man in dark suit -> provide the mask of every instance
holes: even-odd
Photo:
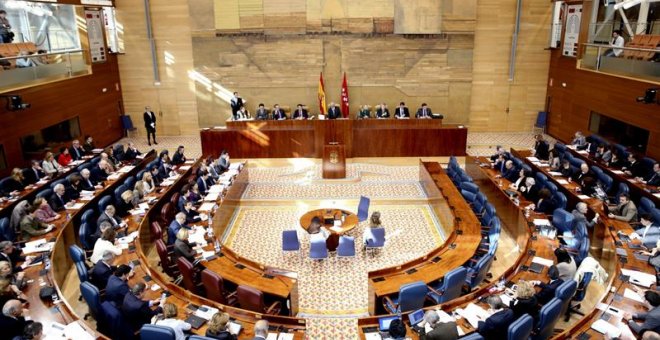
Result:
[[[96,149],[96,147],[93,140],[93,137],[89,135],[86,135],[85,138],[85,142],[83,146],[83,148],[87,154],[92,154],[94,149]]]
[[[151,145],[151,136],[153,136],[153,140],[154,144],[158,144],[156,140],[156,118],[155,113],[151,110],[149,106],[147,106],[143,115],[144,122],[148,137],[148,145]]]
[[[207,180],[208,178],[208,173],[205,169],[200,175],[197,180],[198,187],[199,191],[202,195],[206,195],[208,193],[209,187]]]
[[[244,106],[244,102],[242,98],[239,94],[240,93],[234,91],[233,96],[230,100],[230,104],[232,112],[232,116],[233,120],[237,120],[237,113],[242,106]]]
[[[193,202],[191,201],[185,201],[181,212],[185,214],[186,216],[186,223],[191,224],[196,223],[194,222],[199,222],[201,218],[199,212],[195,211],[193,208]]]
[[[264,104],[262,103],[260,103],[255,113],[255,119],[258,120],[267,120],[269,119],[268,110],[266,110]]]
[[[175,152],[173,156],[171,161],[172,165],[179,165],[185,163],[187,159],[186,158],[184,154],[185,149],[183,145],[180,145]]]
[[[297,107],[292,116],[292,119],[297,119],[301,120],[304,119],[308,119],[308,111],[305,109],[304,109],[302,104],[298,104]]]
[[[484,321],[478,321],[478,333],[487,340],[494,339],[492,340],[502,339],[502,335],[507,333],[509,325],[514,321],[514,313],[504,305],[501,299],[498,295],[492,295],[488,297],[487,302],[494,313]]]
[[[501,176],[502,177],[512,182],[515,182],[518,178],[519,172],[515,167],[512,161],[511,160],[507,160],[506,162],[505,160],[505,169]]]
[[[69,152],[71,156],[74,161],[81,160],[84,155],[85,155],[85,151],[81,146],[79,141],[78,140],[74,140],[71,147],[69,148]]]
[[[28,184],[33,184],[46,177],[45,173],[42,169],[39,161],[35,160],[31,160],[31,167],[28,172],[27,170],[25,173],[25,183]]]
[[[420,340],[453,340],[458,339],[458,334],[456,322],[450,319],[448,320],[441,320],[437,312],[433,310],[429,310],[425,313],[423,321],[419,326],[424,327],[420,332]],[[426,332],[426,323],[432,329],[428,332]]]
[[[220,157],[218,161],[219,172],[222,173],[228,170],[230,166],[230,158],[228,153],[226,150],[222,150]]]
[[[285,120],[288,118],[286,114],[279,106],[279,104],[275,104],[272,112],[273,120]]]
[[[163,180],[160,176],[159,170],[159,166],[158,165],[154,165],[148,170],[151,172],[153,181],[156,186],[159,186],[160,184]]]
[[[653,164],[652,171],[648,176],[644,178],[644,180],[645,184],[653,186],[660,186],[660,163],[657,162]]]
[[[176,235],[181,228],[190,229],[186,224],[186,213],[180,212],[175,215],[175,219],[169,225],[167,230],[168,236],[167,244],[170,245],[174,244],[176,239]]]
[[[108,174],[105,169],[107,168],[107,161],[105,160],[100,160],[97,165],[92,168],[91,173],[91,179],[96,182],[98,183],[103,182],[107,180]]]
[[[124,160],[129,161],[135,160],[138,155],[141,155],[141,152],[136,148],[134,143],[132,142],[128,142],[126,151],[125,152],[124,156]]]
[[[6,302],[2,308],[2,315],[0,315],[0,328],[2,331],[2,339],[12,339],[18,336],[22,336],[26,325],[33,321],[27,321],[23,315],[23,308],[20,301],[14,299]]]
[[[100,290],[106,289],[108,281],[110,277],[116,269],[116,267],[112,265],[116,256],[109,250],[104,252],[102,258],[95,264],[90,273],[90,282]]]
[[[432,118],[432,112],[430,108],[428,107],[426,103],[422,103],[421,108],[418,109],[416,113],[415,117],[419,119],[419,118],[428,119]]]
[[[404,118],[409,118],[410,116],[408,108],[406,107],[404,102],[400,102],[399,106],[395,109],[395,118],[399,119]]]
[[[596,175],[591,171],[589,167],[586,163],[582,163],[580,167],[580,171],[573,174],[572,179],[581,186],[581,190],[584,195],[592,195],[595,191],[595,187],[597,183]]]
[[[328,109],[328,119],[336,119],[342,117],[341,111],[339,107],[333,102],[332,103],[331,101],[330,106]]]
[[[382,102],[376,110],[376,118],[381,118],[381,119],[390,117],[390,114],[386,104]]]
[[[507,159],[506,152],[506,151],[502,146],[498,145],[497,147],[496,145],[496,153],[490,157],[491,161],[495,162],[496,160],[500,158],[500,156],[503,156],[503,158]]]
[[[118,266],[114,273],[108,280],[107,285],[105,289],[105,296],[106,300],[113,302],[116,306],[120,307],[123,303],[124,298],[127,293],[129,293],[129,287],[127,283],[128,279],[133,275],[133,272],[129,266],[123,264]]]
[[[56,212],[60,212],[65,210],[65,205],[71,200],[66,193],[66,189],[63,184],[59,183],[54,188],[53,193],[49,201],[51,208]]]
[[[629,153],[627,163],[622,169],[626,175],[637,178],[644,178],[648,173],[648,169],[642,163],[638,161],[636,156],[632,153]]]
[[[652,331],[657,332],[660,328],[660,294],[657,292],[652,290],[648,290],[643,293],[645,301],[652,307],[648,312],[634,313],[636,314],[624,313],[624,320],[627,320],[627,323],[631,330],[640,335],[646,331]],[[632,319],[642,320],[642,324],[637,323]]]
[[[150,307],[157,306],[162,302],[160,300],[142,301],[147,286],[141,282],[136,284],[132,287],[130,292],[125,295],[121,308],[122,313],[125,318],[132,326],[134,331],[138,330],[145,324],[150,323],[152,317],[163,312],[161,307],[154,309]]]
[[[534,285],[539,287],[542,289],[536,293],[536,297],[539,304],[543,305],[547,303],[555,297],[555,291],[564,281],[559,278],[559,272],[556,266],[552,265],[549,269],[548,274],[550,280],[547,284],[540,281],[533,281]]]
[[[17,273],[23,271],[23,267],[18,263],[25,262],[25,264],[30,264],[32,258],[27,258],[20,255],[21,251],[15,247],[11,241],[2,241],[0,244],[0,261],[4,261],[9,262],[12,269],[12,273]]]
[[[91,176],[91,172],[87,169],[83,169],[80,173],[82,178],[81,182],[82,188],[82,190],[90,191],[94,191],[96,186],[99,184],[93,180],[92,180]]]
[[[539,134],[535,137],[536,140],[534,148],[535,151],[534,156],[540,160],[548,160],[549,158],[549,147],[548,143],[544,140],[543,135]]]
[[[111,204],[107,205],[103,213],[102,212],[97,220],[97,225],[100,229],[101,224],[105,221],[109,222],[115,229],[117,229],[121,228],[121,225],[122,221],[115,215],[116,211],[115,207]]]

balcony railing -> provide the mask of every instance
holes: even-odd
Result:
[[[0,58],[0,92],[4,92],[37,84],[50,81],[69,78],[82,75],[91,74],[91,68],[85,56],[85,51],[80,49],[59,52],[24,55],[20,52],[18,56]]]
[[[581,44],[582,52],[578,65],[580,69],[592,70],[608,74],[629,77],[653,82],[660,83],[660,48],[655,49],[622,47],[613,48],[609,45],[585,43]],[[621,50],[618,57],[611,54],[613,51],[617,51]]]

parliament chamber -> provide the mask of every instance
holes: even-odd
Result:
[[[368,339],[660,339],[660,95],[660,31],[659,2],[652,0],[592,1],[455,0],[265,1],[243,0],[0,0],[0,193],[0,339],[174,339]]]

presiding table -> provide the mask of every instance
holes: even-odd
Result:
[[[331,143],[343,144],[346,158],[362,157],[399,157],[466,156],[467,130],[464,126],[443,124],[440,119],[367,119],[361,120],[337,119],[335,120],[294,120],[272,121],[229,121],[225,127],[206,128],[201,130],[202,153],[217,156],[224,148],[235,158],[323,158],[323,148]]]
[[[335,251],[338,246],[339,236],[347,233],[354,229],[359,223],[358,218],[355,214],[349,211],[340,209],[327,209],[318,209],[307,212],[300,219],[300,223],[302,228],[307,231],[316,216],[320,221],[321,226],[326,228],[330,233],[330,235],[326,241],[326,246],[329,251]],[[334,227],[334,222],[337,218],[342,221],[340,225]]]

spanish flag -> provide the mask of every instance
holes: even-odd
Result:
[[[320,77],[318,91],[318,95],[320,114],[321,114],[325,115],[327,111],[326,98],[324,88],[324,84],[322,72],[321,71]]]

